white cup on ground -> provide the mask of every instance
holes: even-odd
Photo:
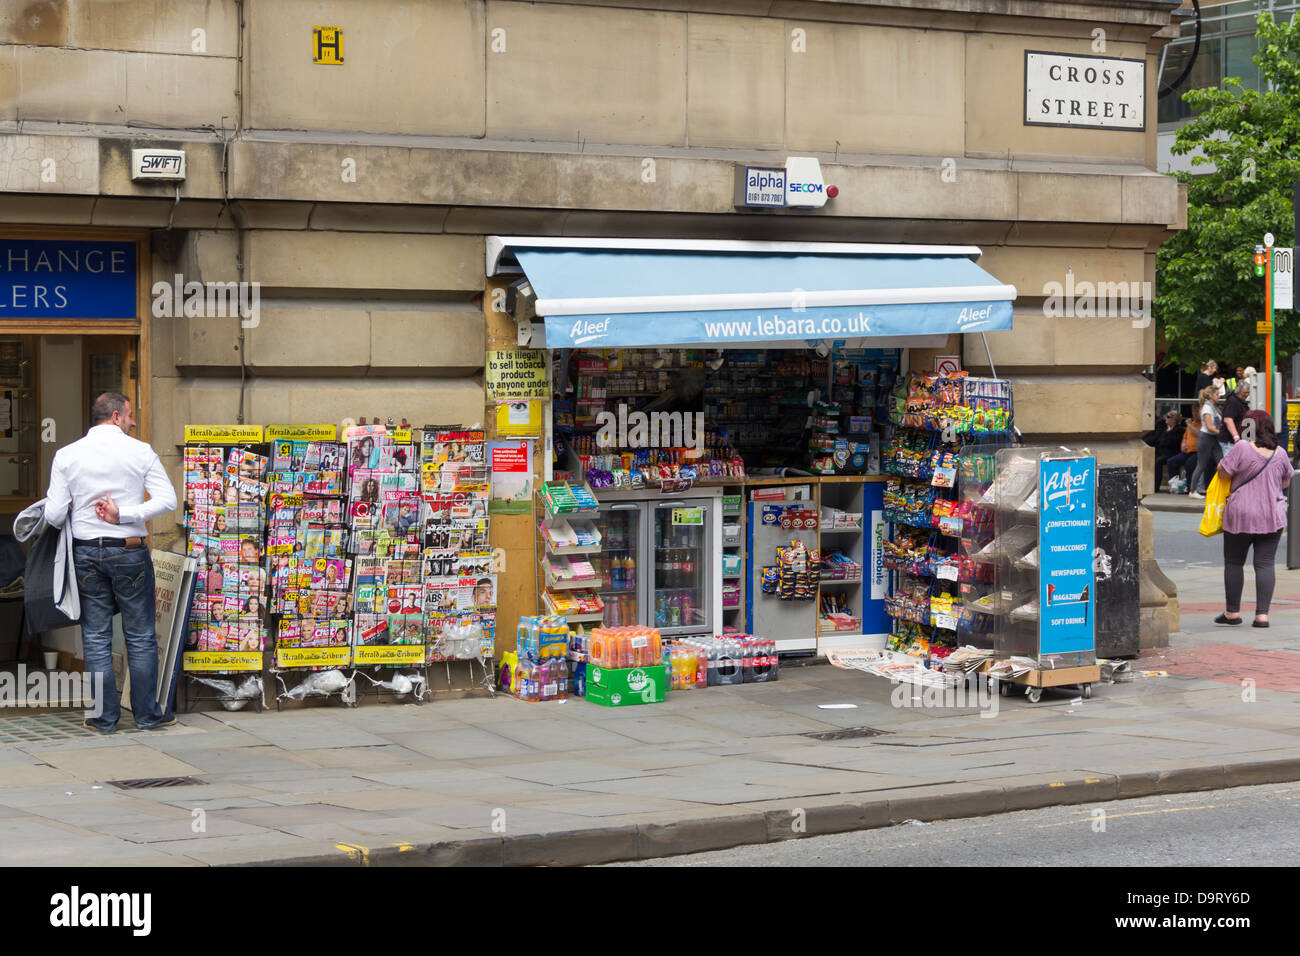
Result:
[[[44,664],[46,670],[53,670],[57,669],[59,656],[58,652],[43,652]]]

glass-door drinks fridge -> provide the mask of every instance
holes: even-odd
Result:
[[[648,502],[653,511],[653,544],[652,565],[647,569],[652,573],[650,595],[651,624],[668,636],[695,633],[713,633],[714,561],[713,521],[718,502],[712,499]]]
[[[604,626],[637,625],[658,627],[666,637],[720,631],[720,614],[716,605],[721,587],[719,561],[713,550],[719,546],[720,497],[663,500],[626,497],[602,502],[596,522],[602,536],[602,553],[591,560],[600,579],[599,590],[604,606]]]
[[[602,505],[596,524],[602,536],[602,554],[592,561],[600,578],[599,591],[604,607],[603,625],[611,626],[646,624],[643,613],[642,578],[644,574],[644,508],[641,502],[625,502]]]

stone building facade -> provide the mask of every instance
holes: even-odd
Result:
[[[1184,219],[1178,183],[1156,171],[1156,67],[1162,45],[1177,32],[1174,0],[1023,2],[1016,0],[699,0],[541,0],[15,0],[0,9],[0,236],[125,237],[141,243],[141,295],[136,323],[118,324],[126,380],[138,387],[141,427],[178,480],[183,425],[339,421],[346,417],[405,415],[416,421],[478,421],[484,417],[484,247],[487,234],[774,239],[973,244],[983,248],[980,266],[1019,290],[1012,331],[952,339],[947,347],[976,372],[993,366],[1014,382],[1018,424],[1030,441],[1090,447],[1102,461],[1139,465],[1141,488],[1150,488],[1153,452],[1138,437],[1152,427],[1152,385],[1140,374],[1153,360],[1154,329],[1124,318],[1050,317],[1042,309],[1051,282],[1154,283],[1155,249]],[[1124,130],[1026,124],[1025,51],[1129,59],[1145,65],[1144,128]],[[822,209],[753,213],[732,205],[736,162],[781,163],[790,156],[815,156],[840,194]],[[53,448],[80,435],[87,387],[88,328],[26,322],[11,311],[0,316],[0,332],[38,337],[48,410],[59,400],[50,384],[82,382],[54,446],[40,450],[42,487]],[[185,281],[260,282],[260,312],[254,328],[236,318],[154,316],[149,289],[180,274]],[[184,149],[188,173],[182,184],[132,182],[131,149],[144,146]],[[1178,621],[1154,565],[1144,577],[1145,629],[1157,640]],[[315,63],[315,27],[342,28],[342,64]],[[1150,515],[1141,546],[1151,556]]]

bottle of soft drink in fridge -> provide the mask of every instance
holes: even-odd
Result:
[[[625,564],[624,587],[629,590],[634,590],[636,581],[635,559],[630,555],[626,559]]]

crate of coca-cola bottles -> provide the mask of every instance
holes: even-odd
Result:
[[[698,666],[706,671],[705,686],[721,686],[744,683],[775,681],[780,670],[774,641],[747,634],[732,634],[721,636],[684,638],[677,643],[684,649],[689,649],[699,660]]]

